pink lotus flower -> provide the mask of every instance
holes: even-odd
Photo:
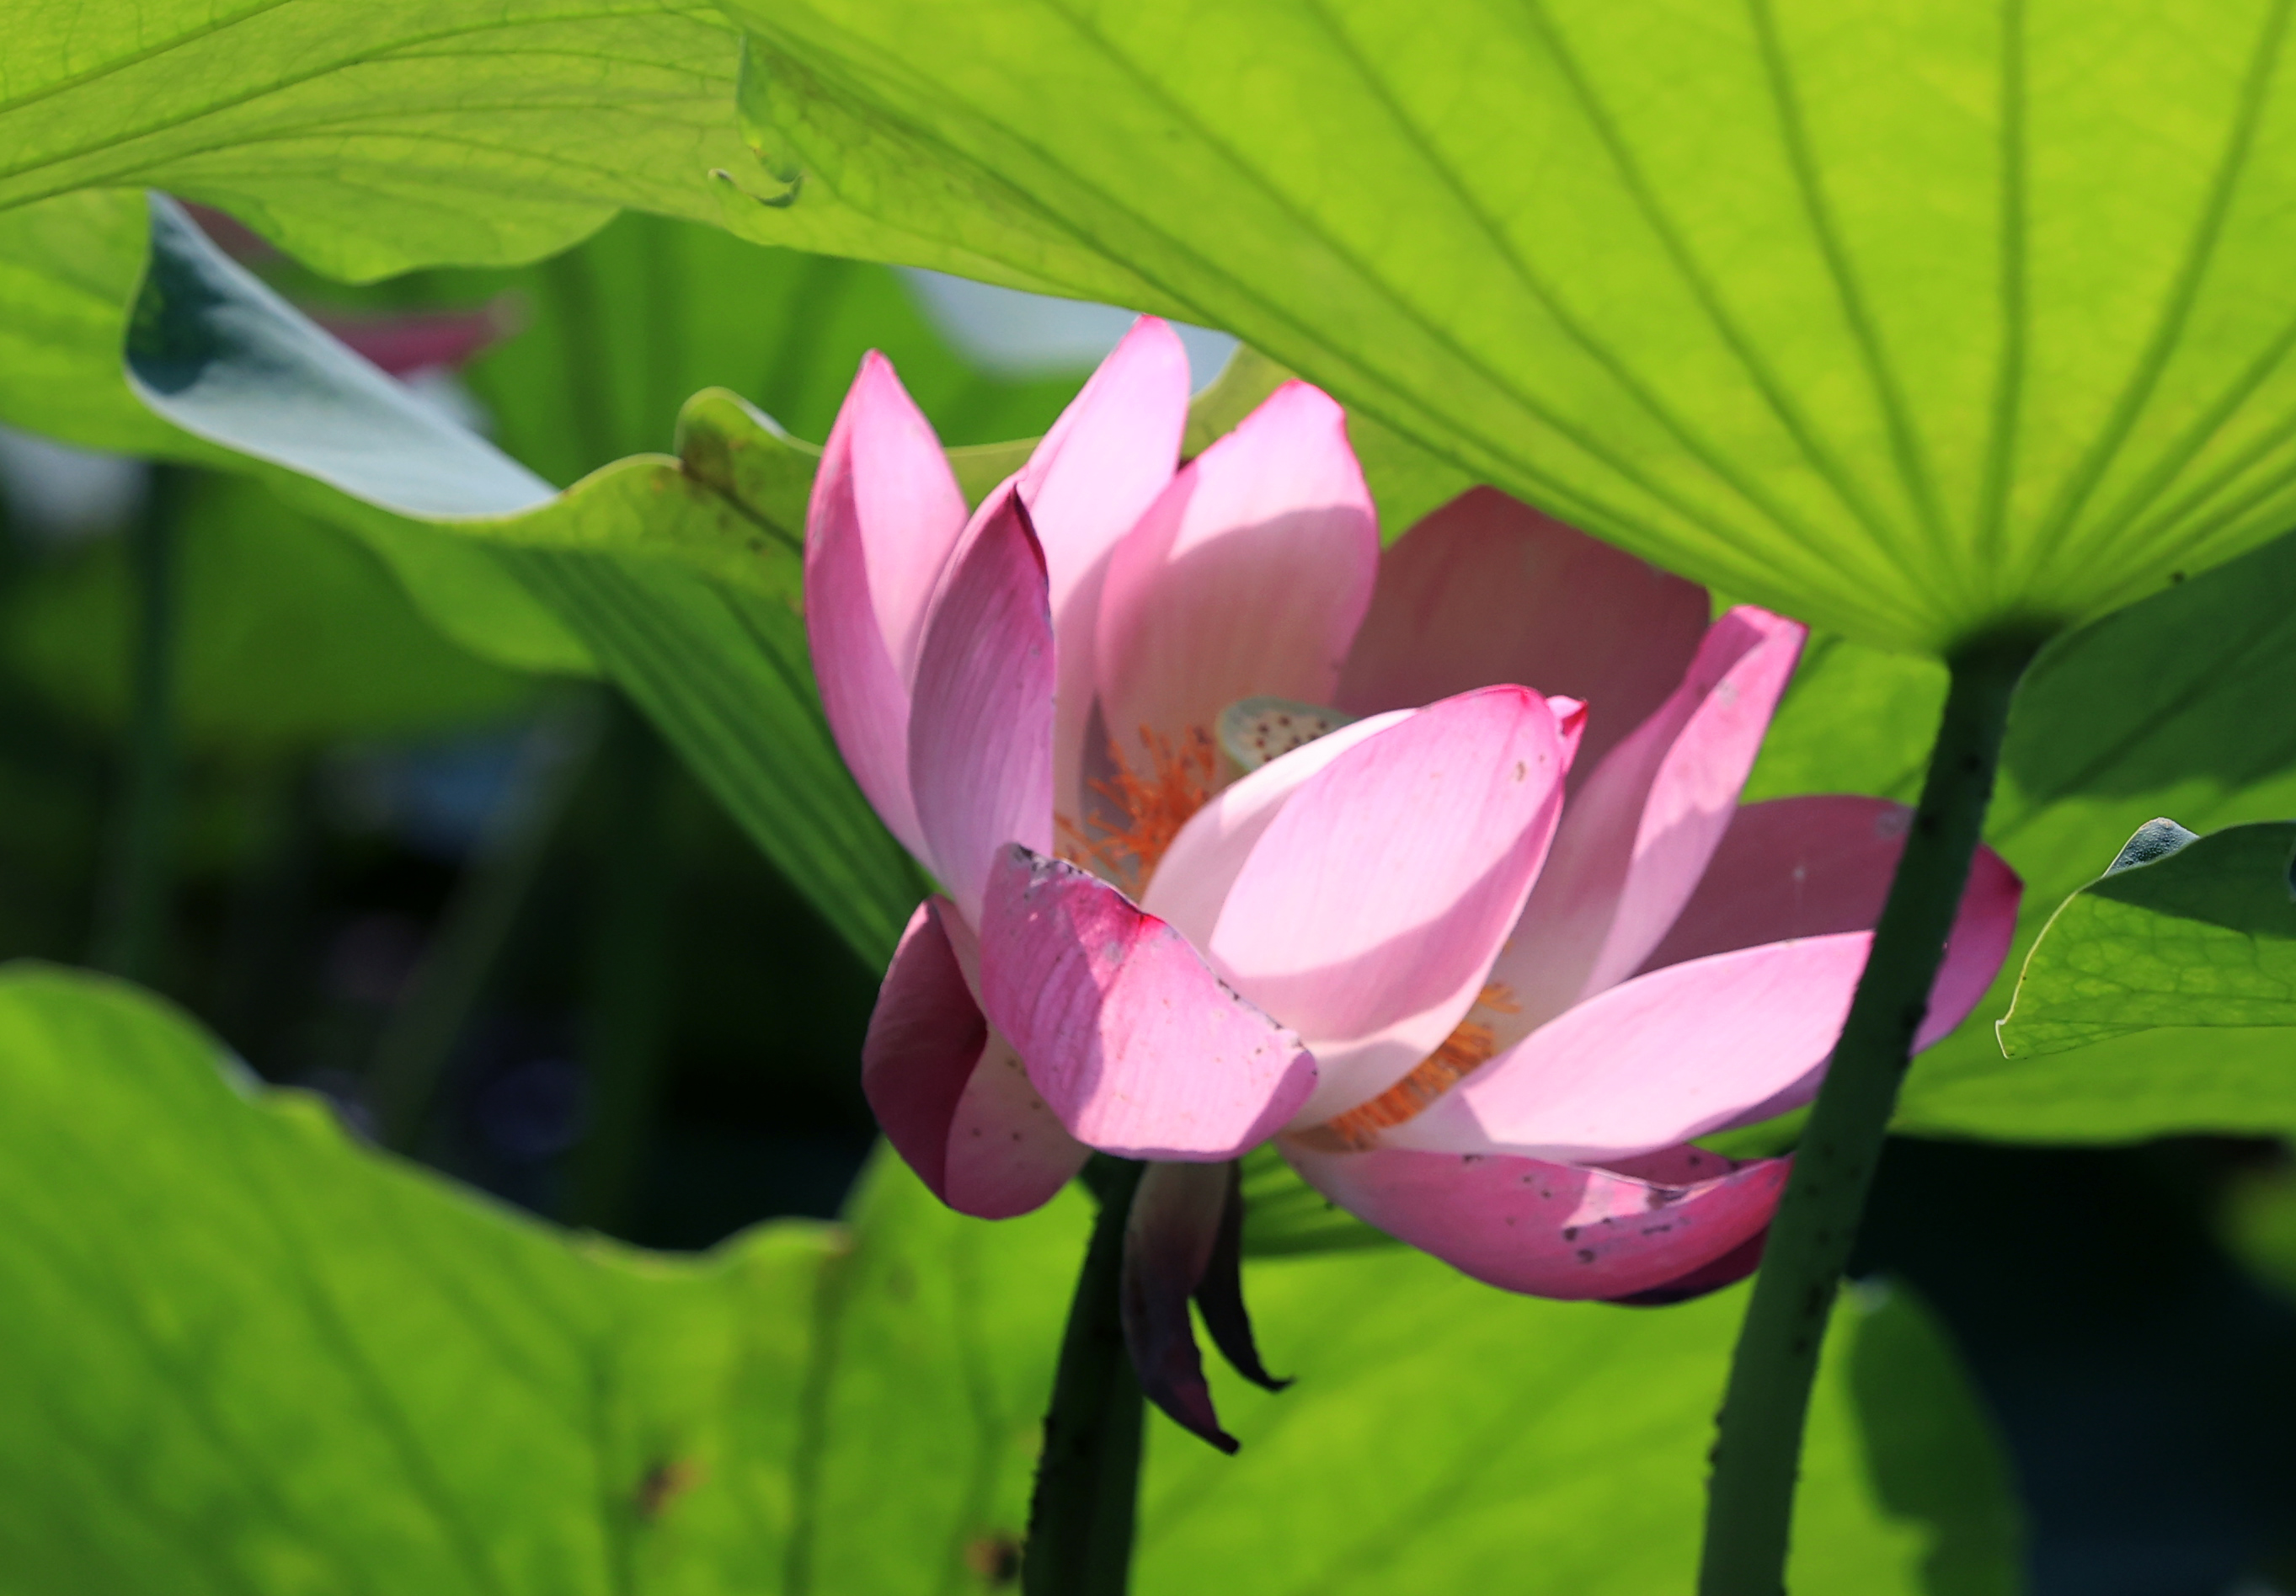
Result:
[[[991,871],[1006,844],[1088,860],[1136,887],[1186,820],[1220,785],[1219,760],[1207,731],[1226,705],[1258,693],[1325,700],[1369,603],[1378,555],[1375,519],[1336,405],[1306,384],[1289,384],[1184,471],[1177,466],[1189,392],[1185,352],[1167,326],[1144,319],[1111,355],[1020,472],[970,516],[936,438],[882,358],[865,360],[824,449],[808,520],[807,584],[809,636],[828,720],[850,769],[880,816],[945,889],[919,909],[894,959],[864,1057],[864,1084],[889,1138],[934,1190],[961,1211],[998,1218],[1039,1207],[1072,1178],[1089,1153],[1070,1105],[1049,1107],[1011,1045],[981,1017],[980,920]],[[1204,1156],[1232,1157],[1235,1145],[1200,1134],[1187,1143]]]
[[[1186,1297],[1221,1289],[1211,1262],[1235,1224],[1232,1158],[1271,1136],[1303,1177],[1359,1216],[1493,1284],[1552,1297],[1665,1301],[1745,1273],[1785,1176],[1783,1159],[1735,1165],[1690,1143],[1809,1101],[1845,1015],[1908,817],[1902,806],[1858,797],[1736,802],[1805,635],[1799,625],[1744,607],[1710,625],[1707,595],[1488,489],[1432,514],[1384,556],[1336,407],[1295,383],[1176,474],[1185,372],[1168,331],[1144,321],[1029,461],[969,522],[932,437],[881,363],[865,366],[827,447],[808,528],[808,620],[832,728],[878,812],[947,889],[919,909],[890,967],[865,1052],[865,1084],[890,1138],[945,1201],[993,1217],[1046,1201],[1095,1148],[1151,1162],[1132,1207],[1126,1294],[1128,1336],[1151,1395],[1197,1431],[1221,1441],[1196,1361]],[[1974,1005],[2007,950],[2019,884],[1990,852],[1980,856],[1919,1041],[1941,1037]],[[1205,1303],[1217,1338],[1256,1374],[1249,1343]]]

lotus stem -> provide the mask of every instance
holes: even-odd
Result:
[[[451,1059],[530,892],[566,806],[591,763],[600,738],[603,710],[591,691],[579,687],[564,694],[546,709],[527,735],[507,793],[492,816],[413,977],[410,990],[379,1039],[365,1087],[382,1145],[406,1154],[415,1150]]]
[[[1144,1397],[1127,1351],[1120,1317],[1119,1282],[1127,1217],[1144,1165],[1096,1154],[1085,1174],[1102,1206],[1086,1250],[1063,1337],[1033,1494],[1021,1572],[1023,1596],[1120,1596],[1128,1589],[1144,1423]]]
[[[121,767],[122,785],[111,819],[102,896],[97,906],[90,961],[97,967],[149,986],[161,980],[170,905],[178,792],[178,764],[175,706],[177,642],[177,518],[189,476],[183,467],[162,465],[152,468],[144,512],[128,529],[127,546],[136,618],[129,710]]]
[[[1781,1596],[1784,1577],[1800,1449],[1813,1379],[1837,1289],[1857,1229],[1899,1087],[1980,838],[2015,686],[2042,640],[2030,633],[1996,635],[1949,656],[1950,686],[1919,805],[1842,1031],[1772,1224],[1725,1391],[1712,1464],[1699,1586],[1700,1596]]]
[[[569,1222],[614,1234],[627,1234],[635,1215],[637,1187],[658,1113],[661,1063],[670,1012],[675,880],[668,831],[676,768],[674,758],[637,711],[616,698],[598,773],[605,786],[607,855],[596,878],[582,1050],[590,1095],[590,1129],[573,1157]]]

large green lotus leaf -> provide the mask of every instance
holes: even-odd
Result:
[[[12,1420],[0,1430],[0,1564],[22,1596],[426,1592],[579,1596],[581,1592],[878,1590],[958,1580],[967,1542],[1019,1524],[1064,1273],[1077,1254],[1081,1197],[996,1229],[956,1219],[890,1164],[858,1196],[849,1229],[775,1224],[697,1260],[657,1256],[548,1230],[351,1142],[316,1099],[258,1091],[193,1027],[153,999],[101,979],[18,965],[0,980],[0,1385]]]
[[[732,102],[740,43],[712,7],[668,0],[511,0],[478,8],[437,0],[377,5],[352,0],[21,0],[10,7],[0,112],[0,210],[82,190],[159,188],[224,207],[305,260],[340,277],[373,278],[425,264],[532,260],[581,238],[624,206],[696,217],[715,214],[708,175],[713,168],[754,168],[735,132]]]
[[[281,503],[260,485],[242,478],[204,476],[189,481],[176,527],[177,637],[171,694],[175,722],[187,742],[206,752],[261,756],[343,737],[433,732],[504,717],[528,699],[530,681],[450,644],[422,617],[376,557],[356,539]],[[92,543],[16,580],[0,608],[0,652],[53,703],[99,725],[118,726],[127,719],[135,596],[125,548],[116,538]]]
[[[2017,938],[1995,986],[1959,1031],[1916,1060],[1905,1082],[1896,1128],[1909,1133],[2032,1141],[2116,1142],[2185,1131],[2296,1133],[2296,1084],[2281,1061],[2250,1056],[2221,1032],[2202,1045],[2189,1035],[2138,1032],[2066,1055],[2005,1060],[1991,1026],[2008,1011],[2018,970],[2054,908],[2111,863],[2127,838],[2148,819],[2164,814],[2206,831],[2296,814],[2296,725],[2285,708],[2296,696],[2296,622],[2285,597],[2296,585],[2296,537],[2281,539],[2062,640],[2037,664],[2013,715],[1988,834],[2026,881]],[[1943,696],[1944,673],[1934,665],[1833,640],[1815,644],[1768,737],[1747,796],[1854,790],[1912,800]]]
[[[316,1100],[259,1089],[165,1004],[114,982],[21,964],[0,975],[0,1392],[12,1420],[0,1429],[0,1563],[19,1596],[429,1592],[540,1596],[615,1592],[824,1593],[979,1590],[1022,1523],[1030,1460],[1086,1205],[1071,1193],[1038,1215],[991,1226],[946,1212],[892,1159],[879,1159],[841,1227],[775,1223],[697,1259],[652,1256],[549,1230],[348,1140]],[[1299,1382],[1276,1398],[1221,1385],[1245,1450],[1231,1461],[1158,1420],[1151,1431],[1136,1587],[1145,1592],[1436,1590],[1536,1569],[1558,1590],[1688,1590],[1711,1409],[1742,1304],[1738,1293],[1660,1313],[1529,1301],[1480,1288],[1415,1254],[1256,1264],[1247,1276],[1270,1355]],[[1988,1429],[1918,1305],[1900,1297],[1840,1314],[1816,1398],[1797,1527],[1796,1591],[1983,1592],[2013,1590],[2016,1526]]]
[[[2007,8],[1988,0],[1767,0],[1722,8],[1683,0],[1244,0],[1219,6],[1145,6],[1050,0],[727,0],[750,35],[743,109],[774,184],[728,199],[728,217],[756,235],[962,269],[985,257],[1010,281],[1165,309],[1225,328],[1470,471],[1671,568],[1864,641],[1932,653],[2005,622],[2051,626],[2102,613],[2282,530],[2296,501],[2296,97],[2287,83],[2287,0],[2036,0]]]
[[[2063,1052],[2139,1032],[2178,1032],[2188,1053],[2234,1054],[2252,1070],[2268,1058],[2284,1076],[2296,1019],[2296,891],[2290,872],[2296,845],[2296,822],[2238,826],[2199,839],[2157,824],[2136,836],[2116,865],[2060,905],[2022,966],[2011,1011],[1997,1025],[2003,1051],[2013,1060]]]

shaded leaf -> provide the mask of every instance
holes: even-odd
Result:
[[[1245,1256],[1264,1257],[1401,1246],[1399,1241],[1349,1214],[1301,1180],[1272,1144],[1264,1144],[1246,1154],[1242,1162],[1242,1189],[1245,1209],[1242,1240]]]
[[[2059,906],[2023,964],[2012,1008],[1997,1027],[2002,1050],[2012,1060],[2062,1052],[2139,1031],[2181,1030],[2190,1056],[2213,1053],[2212,1070],[2224,1070],[2226,1052],[2241,1054],[2251,1068],[2269,1060],[2284,1068],[2296,1013],[2296,890],[2289,872],[2296,847],[2296,822],[2239,826],[2116,864]]]
[[[1137,1585],[1150,1592],[1195,1590],[1207,1576],[1236,1592],[1389,1592],[1513,1583],[1535,1568],[1536,1588],[1639,1595],[1693,1588],[1712,1415],[1745,1299],[1745,1288],[1660,1311],[1538,1301],[1488,1290],[1417,1253],[1403,1250],[1267,1262],[1247,1273],[1245,1286],[1262,1346],[1295,1383],[1271,1396],[1223,1369],[1213,1372],[1218,1412],[1242,1449],[1225,1459],[1168,1423],[1155,1420],[1142,1505]],[[2019,1525],[1997,1441],[1931,1320],[1909,1297],[1893,1297],[1878,1311],[1852,1297],[1838,1311],[1812,1409],[1789,1584],[1798,1592],[2010,1592],[2018,1588]]]

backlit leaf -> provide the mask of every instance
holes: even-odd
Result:
[[[1164,310],[1233,332],[1466,470],[1671,568],[1862,641],[1932,653],[2002,625],[2053,628],[2102,613],[2283,530],[2296,503],[2296,98],[2288,86],[2288,0],[2163,7],[2145,0],[1761,1],[1727,7],[1670,1],[1250,0],[1209,8],[991,0],[957,9],[921,0],[729,1],[750,36],[742,107],[772,182],[728,199],[728,218],[758,237],[950,268]]]

